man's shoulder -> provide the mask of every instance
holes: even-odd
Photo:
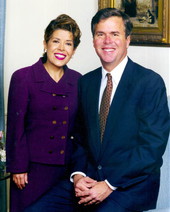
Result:
[[[154,85],[154,87],[157,83],[157,86],[164,86],[164,81],[160,74],[151,69],[137,63],[129,59],[127,64],[126,71],[126,76],[128,75],[131,80],[132,83],[133,81],[135,85],[136,84],[146,86],[150,86]]]
[[[158,73],[153,70],[142,65],[133,61],[130,58],[129,60],[128,58],[127,69],[131,70],[132,74],[137,76],[140,77],[150,77],[161,78],[161,77]]]
[[[95,69],[89,72],[88,72],[82,76],[82,80],[86,80],[95,78],[96,76],[100,76],[101,74],[101,67],[99,67]]]

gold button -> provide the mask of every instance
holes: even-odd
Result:
[[[63,124],[67,124],[67,121],[63,121]]]
[[[63,110],[68,110],[68,106],[67,106],[63,108],[65,109]]]
[[[60,154],[64,154],[64,150],[62,150],[61,149]]]
[[[54,94],[53,92],[52,96],[56,96],[55,92]]]
[[[61,136],[61,139],[65,139],[66,137],[65,136]]]
[[[53,119],[52,124],[56,124],[57,122],[58,121],[54,120]]]

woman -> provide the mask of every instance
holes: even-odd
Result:
[[[26,206],[30,205],[34,201],[49,189],[67,174],[72,147],[73,134],[73,130],[77,108],[77,82],[81,74],[73,70],[69,69],[66,65],[74,54],[76,49],[80,42],[81,32],[76,22],[68,15],[62,14],[50,22],[45,31],[44,40],[44,55],[34,65],[18,70],[12,75],[9,92],[8,105],[7,136],[7,171],[11,173],[11,183],[10,212],[22,212]]]

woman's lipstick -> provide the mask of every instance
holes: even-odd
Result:
[[[66,56],[65,54],[59,53],[56,53],[54,54],[55,56],[58,60],[64,60]]]

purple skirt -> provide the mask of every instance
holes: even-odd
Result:
[[[17,188],[16,184],[11,180],[10,187],[10,212],[22,212],[24,209],[26,207],[33,203],[33,202],[39,198],[52,187],[57,183],[58,183],[61,178],[65,176],[66,168],[65,166],[55,165],[51,165],[35,163],[31,163],[30,166],[30,170],[28,176],[28,183],[25,188],[21,190]]]

